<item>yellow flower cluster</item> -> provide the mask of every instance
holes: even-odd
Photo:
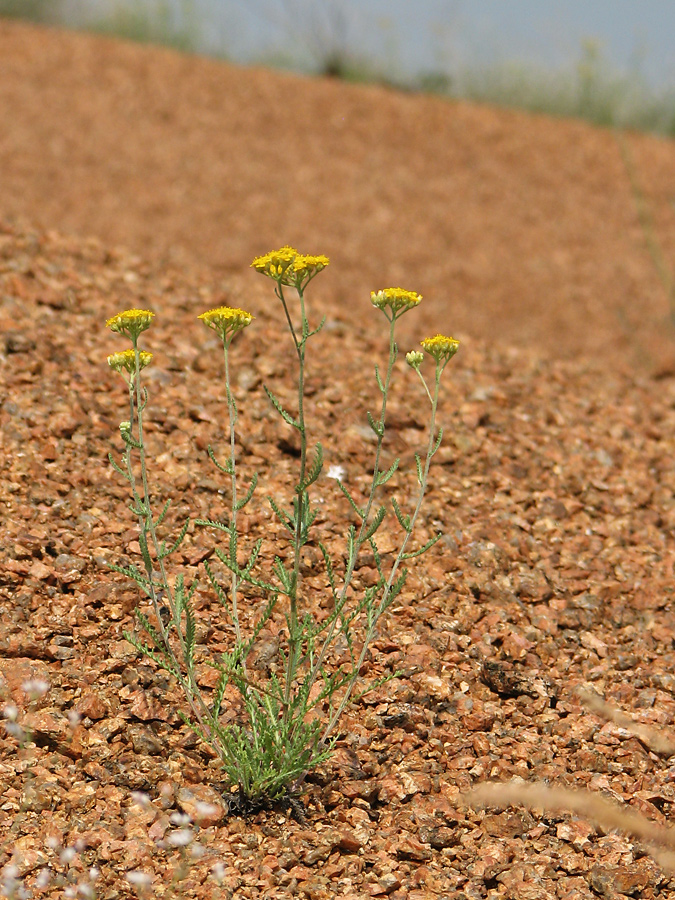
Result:
[[[329,259],[324,255],[298,255],[293,262],[293,269],[296,279],[304,280],[306,278],[312,277],[329,265]]]
[[[287,271],[292,265],[299,252],[289,246],[285,246],[280,249],[255,258],[251,265],[257,271],[275,280],[281,280]]]
[[[206,325],[214,330],[224,342],[228,343],[233,338],[235,334],[247,327],[254,318],[251,314],[241,309],[224,306],[203,313],[198,316]]]
[[[255,258],[251,265],[257,271],[273,279],[279,284],[291,286],[301,289],[318,273],[329,265],[328,257],[321,255],[303,255],[290,246],[285,246],[280,249]]]
[[[114,332],[122,334],[135,341],[141,333],[149,328],[155,315],[154,313],[148,310],[130,309],[116,315],[107,320],[106,325]]]
[[[424,354],[420,351],[411,351],[406,354],[406,360],[409,366],[414,369],[418,370],[424,358]]]
[[[416,307],[422,301],[422,296],[415,292],[396,287],[397,288],[388,288],[375,292],[371,292],[371,301],[374,306],[383,311],[391,310],[392,315],[396,317],[409,309]]]
[[[136,363],[135,352],[132,348],[124,351],[114,353],[107,357],[108,364],[114,370],[121,374],[125,371],[133,376],[136,370]],[[139,351],[139,370],[143,369],[151,363],[153,357],[152,353],[145,351]]]
[[[457,352],[459,348],[459,343],[456,339],[439,334],[436,336],[422,340],[421,344],[425,351],[429,353],[437,362],[446,362],[452,358]]]

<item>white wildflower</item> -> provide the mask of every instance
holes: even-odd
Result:
[[[173,812],[170,817],[171,824],[182,827],[191,824],[191,819],[187,814],[179,812]]]
[[[138,870],[133,870],[126,873],[126,877],[130,884],[131,884],[135,887],[143,888],[148,887],[152,884],[153,878],[151,874]]]
[[[3,716],[12,722],[16,721],[18,717],[19,711],[17,706],[11,703],[5,705],[3,709]]]
[[[33,700],[38,699],[48,692],[50,688],[50,683],[44,679],[36,678],[27,680],[22,683],[22,690]]]
[[[167,843],[172,846],[177,847],[183,847],[187,846],[192,842],[194,835],[192,829],[188,828],[183,828],[171,833],[167,838]]]

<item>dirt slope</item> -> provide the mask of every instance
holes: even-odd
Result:
[[[578,354],[609,363],[670,370],[674,356],[667,300],[645,246],[626,172],[613,134],[589,126],[386,90],[235,67],[154,48],[1,22],[0,33],[0,211],[44,227],[101,239],[149,255],[197,260],[225,273],[240,273],[255,254],[285,243],[328,255],[336,262],[323,287],[325,301],[347,316],[352,304],[374,287],[400,283],[426,294],[429,323],[442,321],[442,329],[535,348],[545,355],[572,357]],[[675,258],[675,219],[668,204],[675,194],[675,144],[654,137],[630,136],[629,143],[667,254]]]

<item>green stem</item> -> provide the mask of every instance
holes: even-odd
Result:
[[[284,296],[282,285],[278,283],[277,294],[282,303],[299,362],[298,385],[298,405],[297,426],[300,436],[300,458],[293,554],[293,570],[289,595],[290,610],[289,617],[289,647],[284,694],[284,719],[290,715],[291,690],[298,664],[302,642],[299,626],[297,602],[302,541],[303,524],[306,515],[307,493],[302,487],[305,479],[307,458],[307,438],[304,415],[305,348],[309,330],[304,301],[304,290],[300,287],[296,288],[300,301],[302,334],[299,339]]]
[[[389,348],[389,356],[386,376],[383,387],[380,417],[378,425],[379,429],[370,494],[364,511],[364,515],[357,539],[357,552],[363,541],[363,535],[366,531],[377,487],[377,480],[380,473],[379,464],[384,437],[388,394],[394,365],[398,355],[398,348],[394,338],[396,318],[393,314],[390,323]]]
[[[231,392],[229,364],[229,348],[231,339],[223,341],[226,391],[230,432],[230,454],[231,500],[232,508],[230,525],[233,534],[237,535],[237,490],[236,467],[236,451],[235,434],[237,419],[237,413],[235,401]],[[239,580],[236,572],[231,570],[231,593],[232,615],[238,647],[242,644],[241,630],[238,612],[238,592]],[[241,663],[244,675],[246,675],[245,660],[241,659]]]
[[[379,432],[377,436],[377,441],[371,486],[359,531],[355,540],[355,551],[344,576],[343,584],[337,599],[337,607],[344,604],[345,598],[353,577],[360,549],[364,542],[377,488],[377,481],[380,473],[379,464],[384,437],[387,401],[393,370],[398,354],[398,349],[395,339],[395,329],[396,317],[393,313],[390,322],[389,347],[389,353],[386,377],[383,386],[380,416],[378,424]],[[322,644],[309,676],[310,683],[314,682],[324,662],[327,652],[333,641],[340,620],[336,618],[330,627]]]
[[[381,600],[372,618],[371,623],[366,632],[361,652],[352,671],[352,675],[338,707],[332,716],[322,736],[322,742],[325,743],[340,719],[351,696],[376,628],[379,619],[389,606],[389,596],[419,514],[426,491],[431,460],[436,440],[436,419],[440,382],[440,378],[446,363],[437,362],[435,376],[434,393],[430,398],[432,407],[429,431],[429,437],[417,502],[404,538],[384,588]]]
[[[175,600],[168,578],[164,561],[161,557],[161,547],[156,532],[150,499],[143,429],[143,413],[144,405],[140,374],[140,353],[136,338],[132,340],[135,357],[135,373],[130,384],[131,424],[134,420],[133,412],[135,404],[138,430],[138,446],[142,485],[144,497],[142,501],[139,495],[131,461],[131,446],[127,445],[126,463],[135,504],[144,514],[140,517],[140,526],[144,534],[149,533],[159,569],[161,590],[165,592],[174,623],[178,620]],[[211,729],[207,723],[209,715],[207,706],[202,697],[194,676],[193,663],[188,654],[185,640],[180,627],[175,627],[187,673],[187,677],[182,676],[181,667],[170,645],[168,631],[163,621],[154,573],[152,567],[148,568],[146,563],[147,576],[149,581],[151,601],[160,634],[176,670],[179,674],[179,682],[198,721],[205,735],[211,735]]]

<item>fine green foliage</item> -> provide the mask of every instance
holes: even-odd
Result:
[[[442,438],[436,420],[441,374],[459,346],[455,339],[436,334],[421,343],[436,365],[431,386],[421,373],[422,351],[408,352],[406,360],[420,378],[430,404],[427,449],[416,457],[416,496],[383,503],[378,495],[398,470],[399,460],[383,469],[381,459],[386,432],[386,411],[398,350],[394,335],[398,319],[421,302],[420,295],[394,287],[373,293],[370,300],[389,322],[389,349],[386,370],[375,369],[380,409],[366,416],[376,437],[372,474],[365,504],[358,501],[341,481],[336,482],[355,521],[346,526],[346,547],[336,555],[316,536],[324,563],[329,599],[325,614],[316,615],[303,607],[301,550],[313,538],[318,510],[311,493],[324,468],[324,451],[320,442],[310,446],[305,415],[306,354],[309,343],[322,327],[311,328],[305,310],[305,288],[328,264],[327,257],[302,255],[288,246],[253,260],[253,268],[270,278],[285,318],[297,362],[297,392],[292,413],[283,407],[270,388],[265,391],[282,424],[296,430],[301,445],[291,500],[268,496],[268,504],[285,531],[288,548],[267,567],[261,565],[262,538],[252,539],[239,529],[239,513],[255,496],[259,476],[242,485],[237,462],[237,408],[231,387],[230,360],[232,339],[251,323],[253,317],[243,310],[221,306],[198,317],[221,338],[224,355],[224,385],[229,427],[229,452],[224,462],[209,447],[209,457],[228,485],[230,504],[229,520],[197,519],[195,525],[211,531],[218,540],[214,555],[230,574],[225,584],[208,560],[203,565],[207,583],[233,630],[232,646],[225,653],[206,655],[197,644],[197,625],[193,602],[198,583],[180,571],[170,574],[166,563],[180,547],[190,527],[187,521],[174,537],[161,537],[169,503],[154,513],[143,428],[149,393],[142,384],[142,370],[152,362],[152,355],[138,346],[139,336],[151,326],[154,314],[147,310],[128,310],[108,319],[108,327],[130,339],[132,348],[109,356],[108,364],[128,381],[129,419],[119,425],[125,447],[121,462],[110,461],[130,486],[132,511],[139,521],[140,562],[112,568],[135,582],[150,604],[150,612],[139,610],[137,631],[125,635],[138,651],[172,676],[181,687],[186,704],[180,715],[199,737],[214,750],[238,798],[237,808],[255,808],[281,800],[292,800],[307,773],[331,757],[340,719],[346,707],[397,674],[365,682],[360,673],[380,620],[406,586],[405,562],[426,552],[440,536],[414,548],[412,538],[427,488],[430,464]],[[385,564],[376,535],[387,520],[402,533],[392,562]],[[372,552],[377,572],[376,583],[361,589],[354,580],[362,550]],[[260,666],[262,632],[274,625],[279,643]],[[262,609],[242,611],[242,588],[246,585],[265,600]],[[195,674],[202,662],[218,673],[213,690],[202,689]],[[298,295],[293,304],[286,294]]]
[[[19,18],[42,23],[54,23],[61,20],[63,13],[63,3],[58,0],[0,0],[0,17]]]
[[[198,16],[195,7],[194,0],[182,0],[178,3],[167,0],[156,0],[140,3],[133,0],[118,0],[109,14],[94,18],[88,27],[94,32],[106,34],[141,43],[152,43],[167,46],[185,52],[195,52],[199,49],[202,39]]]
[[[451,79],[444,78],[443,73],[429,73],[420,79],[418,85],[422,90],[481,103],[486,103],[564,118],[580,118],[602,127],[620,127],[675,136],[675,92],[669,88],[657,90],[650,86],[637,68],[628,74],[616,73],[603,57],[600,46],[595,40],[582,41],[580,58],[574,67],[552,70],[531,64],[515,62],[499,63],[461,70]]]
[[[665,255],[662,243],[659,238],[652,213],[639,179],[637,169],[627,141],[625,136],[619,133],[617,139],[622,158],[630,183],[636,210],[646,246],[651,257],[667,298],[671,324],[675,324],[675,274]]]

